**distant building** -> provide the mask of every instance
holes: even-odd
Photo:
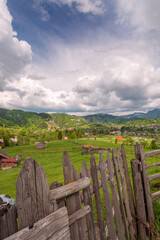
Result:
[[[5,151],[0,150],[0,166],[2,162],[2,159],[9,159],[8,153],[4,152]]]
[[[117,137],[115,138],[119,141],[122,141],[124,139],[121,137]]]
[[[42,141],[43,142],[38,143],[35,148],[38,149],[45,149],[46,147],[46,143]]]
[[[69,138],[66,136],[61,137],[66,140],[67,139]]]
[[[0,150],[1,148],[1,147],[3,143],[3,139],[0,139]]]
[[[18,136],[14,136],[13,138],[10,138],[11,141],[16,143],[18,140]]]

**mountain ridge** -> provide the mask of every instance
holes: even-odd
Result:
[[[48,128],[49,126],[57,128],[69,128],[73,127],[77,128],[82,127],[87,127],[88,124],[96,123],[109,124],[123,124],[128,121],[147,120],[157,119],[160,118],[160,109],[154,109],[145,113],[138,113],[136,112],[132,114],[119,116],[115,116],[110,114],[100,113],[85,116],[81,116],[71,115],[64,113],[53,113],[51,114],[47,113],[43,113],[29,112],[21,110],[15,109],[12,110],[8,109],[0,108],[0,126],[4,126],[3,125],[11,127],[11,126],[28,127],[32,126],[33,125],[42,128]]]

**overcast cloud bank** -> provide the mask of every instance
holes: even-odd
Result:
[[[6,0],[2,0],[0,5],[0,89],[1,107],[8,108],[18,108],[36,111],[61,112],[68,112],[78,114],[86,112],[96,113],[100,112],[109,113],[124,113],[138,111],[146,111],[160,106],[160,68],[159,61],[160,43],[159,32],[160,34],[159,19],[160,3],[154,3],[150,1],[116,0],[114,5],[110,6],[108,1],[96,0],[67,0],[63,1],[51,0],[45,0],[33,1],[33,7],[38,7],[42,21],[50,22],[51,14],[45,6],[45,2],[53,6],[58,6],[58,9],[65,5],[77,12],[88,16],[88,21],[92,21],[97,17],[103,20],[101,26],[97,27],[95,31],[88,29],[80,40],[73,40],[69,42],[64,39],[59,39],[54,36],[49,36],[45,40],[45,56],[31,51],[31,45],[25,41],[20,40],[13,28],[12,23],[12,17],[8,9]],[[116,30],[113,29],[109,30],[105,25],[105,18],[111,9],[115,15],[107,20]],[[32,63],[32,55],[37,54],[34,61]]]

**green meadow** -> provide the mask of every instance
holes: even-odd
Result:
[[[36,150],[34,145],[29,145],[13,147],[3,149],[11,156],[19,155],[21,160],[18,166],[12,169],[8,170],[0,171],[0,194],[7,194],[16,199],[16,181],[19,173],[24,162],[27,157],[30,157],[37,161],[43,168],[47,177],[49,185],[53,182],[56,181],[63,183],[63,173],[62,160],[63,152],[66,151],[69,153],[72,163],[79,174],[81,172],[81,168],[83,160],[85,160],[87,164],[88,168],[90,168],[90,155],[80,155],[83,149],[79,149],[81,145],[90,145],[102,147],[106,149],[111,148],[115,149],[117,148],[121,148],[121,144],[117,143],[116,145],[115,142],[114,137],[105,137],[107,138],[95,139],[84,139],[62,140],[57,140],[52,142],[48,142],[46,150]],[[134,153],[134,146],[125,146],[125,148],[128,164],[130,174],[131,176],[131,168],[130,163],[131,159],[135,158]],[[159,222],[160,216],[160,200],[154,200],[154,210],[156,214],[156,222]],[[160,180],[152,181],[151,192],[159,191],[160,185]],[[155,157],[147,158],[147,164],[156,162],[160,162],[160,155]],[[154,174],[160,172],[160,167],[156,167],[149,169],[149,175]],[[99,154],[95,154],[97,164],[99,160]],[[106,154],[103,154],[105,161],[107,158]],[[151,151],[151,149],[144,149],[144,151]]]

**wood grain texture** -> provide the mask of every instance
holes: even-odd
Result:
[[[134,159],[132,159],[131,162],[132,172],[133,184],[134,188],[134,192],[136,204],[136,213],[138,217],[142,219],[145,224],[146,222],[146,214],[144,198],[143,187],[142,185],[141,174],[139,171],[139,166],[138,168],[139,161]],[[138,222],[137,220],[138,228],[138,239],[143,240],[147,239],[146,230],[144,224],[143,225],[140,221]]]
[[[117,160],[114,154],[114,151],[112,151],[112,155],[114,166],[115,173],[117,185],[118,191],[119,196],[120,204],[121,209],[124,222],[126,237],[128,240],[130,239],[129,234],[128,227],[128,223],[125,210],[124,205],[124,204],[121,193],[121,188],[120,181],[119,177],[118,172]]]
[[[36,222],[46,216],[52,212],[53,212],[53,205],[49,200],[49,187],[47,179],[45,173],[43,169],[37,162],[30,158],[27,158],[23,165],[17,180],[16,187],[16,203],[18,215],[19,225],[19,230],[20,230]]]
[[[123,165],[125,177],[127,188],[129,201],[131,212],[134,214],[132,215],[133,221],[133,225],[135,230],[135,234],[137,235],[137,231],[136,218],[134,217],[136,213],[135,208],[134,198],[133,191],[130,178],[128,168],[127,160],[125,152],[124,146],[122,143],[121,147],[121,151],[122,155]]]
[[[52,190],[50,190],[50,199],[53,200],[57,200],[68,196],[78,192],[83,189],[88,187],[90,184],[90,179],[87,177],[81,179],[80,180],[74,181],[73,182],[73,183],[68,184]]]
[[[108,151],[107,155],[108,167],[110,180],[110,184],[112,195],[113,203],[115,211],[116,222],[118,233],[118,239],[125,239],[125,234],[124,227],[121,214],[118,198],[115,186],[114,172],[112,168],[112,164],[110,154]]]
[[[135,231],[133,225],[133,221],[130,208],[129,201],[128,197],[126,184],[125,177],[122,164],[122,159],[120,154],[120,150],[118,148],[117,151],[117,160],[120,172],[121,179],[121,183],[124,197],[125,208],[126,210],[127,220],[129,224],[130,236],[132,240],[136,239],[135,238]]]
[[[91,211],[88,215],[87,213],[86,220],[87,224],[88,238],[90,240],[96,240],[96,237],[95,226],[93,213],[92,202],[92,196],[91,192],[90,187],[87,187],[87,188],[83,190],[83,199],[85,207],[87,205],[91,206],[90,207]],[[88,177],[88,171],[87,166],[85,161],[83,161],[81,172],[81,177]]]
[[[64,207],[52,213],[46,217],[40,220],[34,224],[33,228],[25,228],[17,233],[7,238],[6,240],[32,240],[58,240],[70,240],[69,223],[69,221],[66,207]]]
[[[69,156],[67,152],[64,152],[63,155],[63,165],[64,183],[67,184],[68,184],[74,181],[73,168],[70,157]],[[71,196],[66,197],[66,205],[68,212],[69,217],[72,214],[77,211],[76,197],[75,195],[71,195]],[[78,222],[74,222],[70,227],[71,240],[80,240],[78,224]]]
[[[101,202],[99,186],[97,170],[95,159],[94,155],[92,154],[90,159],[91,169],[91,174],[93,182],[93,189],[95,197],[97,213],[98,220],[98,224],[100,236],[101,240],[106,240],[106,234],[104,224],[103,214],[102,210],[102,206]]]
[[[14,206],[8,207],[7,205],[5,208],[4,206],[5,210],[3,209],[1,212],[0,217],[0,239],[4,239],[9,236],[17,232],[18,231],[17,222],[17,212],[15,204]],[[3,211],[3,215],[2,212],[2,211]]]
[[[107,225],[109,237],[110,240],[115,240],[116,238],[116,234],[114,220],[113,215],[111,202],[109,190],[108,185],[108,178],[107,178],[105,162],[104,162],[102,154],[100,156],[100,167],[101,177],[103,192],[105,204],[106,214],[107,221]]]
[[[144,195],[145,203],[147,207],[147,219],[151,228],[153,227],[154,219],[154,215],[152,201],[151,193],[150,188],[149,180],[148,175],[146,162],[145,158],[145,154],[141,145],[136,145],[135,147],[135,151],[136,159],[140,161],[141,162],[142,170],[142,182],[144,189]]]

